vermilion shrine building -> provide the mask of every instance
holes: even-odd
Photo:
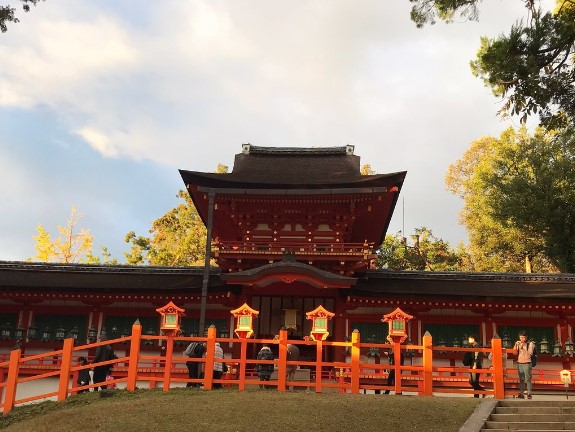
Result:
[[[108,266],[0,262],[0,346],[6,352],[18,343],[24,349],[57,348],[64,337],[71,335],[83,343],[104,330],[110,338],[128,333],[134,320],[139,319],[148,335],[159,333],[159,317],[155,309],[171,301],[187,311],[182,323],[186,336],[198,334],[202,288],[207,291],[205,325],[215,325],[222,336],[233,334],[234,324],[230,311],[246,303],[260,312],[253,329],[258,338],[272,337],[284,326],[295,340],[309,334],[311,326],[305,314],[320,305],[336,314],[329,322],[331,340],[343,340],[358,328],[364,341],[384,342],[388,328],[380,318],[398,307],[415,317],[407,324],[411,341],[418,344],[426,330],[434,336],[434,344],[461,345],[465,336],[474,333],[486,344],[496,334],[514,341],[519,329],[526,329],[540,345],[540,361],[570,368],[568,355],[575,312],[575,274],[540,274],[389,271],[373,269],[377,249],[384,238],[407,172],[371,175],[360,175],[360,158],[354,154],[353,146],[321,148],[267,148],[244,144],[231,173],[221,174],[179,171],[212,240],[211,255],[220,268]]]

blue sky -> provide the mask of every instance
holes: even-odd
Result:
[[[58,225],[64,225],[74,204],[84,215],[79,225],[93,233],[95,246],[105,245],[122,263],[125,233],[132,230],[146,236],[152,222],[177,204],[176,192],[183,187],[178,170],[214,171],[219,162],[232,167],[234,157],[245,141],[260,146],[302,147],[355,145],[355,152],[378,173],[409,171],[389,232],[425,226],[453,245],[468,238],[457,218],[463,202],[445,190],[444,177],[448,166],[460,158],[473,140],[485,135],[496,135],[516,121],[503,121],[495,115],[501,104],[468,69],[482,35],[495,36],[508,30],[512,22],[526,14],[521,0],[493,0],[481,4],[480,22],[441,23],[418,30],[409,19],[409,0],[323,0],[286,2],[246,0],[160,1],[46,0],[0,35],[0,170],[0,260],[22,260],[35,256],[33,237],[39,223],[55,237]],[[20,8],[19,2],[2,1]]]

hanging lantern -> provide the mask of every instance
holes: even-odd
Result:
[[[570,340],[572,339],[568,338],[565,343],[565,353],[567,356],[572,357],[574,354],[574,343]]]
[[[20,341],[23,340],[25,332],[25,330],[20,324],[15,331],[14,336],[14,337],[16,341]]]
[[[562,346],[561,342],[557,339],[554,344],[553,348],[553,352],[552,356],[555,357],[561,357],[563,354],[562,350]]]
[[[97,336],[97,332],[96,328],[93,325],[89,328],[88,333],[88,340],[89,342],[93,342],[95,341]]]
[[[28,327],[27,336],[29,340],[33,340],[36,339],[37,335],[37,328],[34,322]]]
[[[57,328],[55,335],[55,340],[57,341],[61,341],[65,338],[66,334],[65,335],[65,330],[62,325],[61,326]]]
[[[540,342],[539,347],[539,352],[542,354],[549,354],[549,343],[545,336],[544,335]]]
[[[70,332],[70,337],[72,337],[76,343],[78,341],[79,333],[78,327],[76,326],[74,326]]]
[[[502,347],[508,349],[509,349],[512,347],[512,343],[511,338],[510,338],[508,333],[506,332],[504,332],[502,340]]]
[[[468,337],[465,333],[462,340],[462,347],[464,348],[468,348],[469,346],[469,342]]]
[[[45,328],[42,333],[41,341],[44,342],[50,342],[51,340],[51,332],[49,328],[50,327],[45,327]]]
[[[1,335],[2,340],[8,341],[11,340],[11,324],[9,323],[5,323],[1,328],[0,337]]]
[[[458,339],[459,338],[454,338],[453,342],[452,343],[452,347],[457,348],[461,347],[460,343]]]

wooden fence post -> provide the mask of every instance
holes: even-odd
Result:
[[[70,374],[72,355],[74,343],[74,338],[66,338],[63,343],[62,355],[60,369],[60,373],[59,386],[57,400],[60,401],[64,401],[67,397],[69,382],[70,378]]]
[[[493,378],[494,392],[494,399],[505,399],[504,376],[504,371],[505,367],[504,365],[503,358],[502,341],[500,337],[496,334],[491,341],[492,353]]]
[[[423,396],[433,396],[433,350],[432,352],[433,344],[433,340],[431,334],[426,330],[422,343],[423,347],[422,351],[423,369]]]
[[[166,350],[164,366],[163,389],[164,392],[168,392],[170,388],[172,361],[173,353],[174,339],[173,335],[168,335],[166,342]]]
[[[316,341],[316,382],[315,389],[316,393],[321,393],[322,389],[322,371],[323,349],[323,342],[321,339]]]
[[[137,382],[138,367],[142,330],[139,320],[137,320],[132,327],[132,332],[130,344],[130,352],[128,368],[127,381],[126,389],[129,391],[135,391]]]
[[[246,338],[241,338],[240,343],[240,361],[239,380],[238,387],[239,391],[243,391],[245,388],[245,382],[247,354],[247,343]]]
[[[359,330],[354,329],[352,333],[351,358],[351,394],[358,394],[360,387],[360,341],[361,339]]]
[[[9,366],[5,389],[6,389],[4,401],[3,413],[4,415],[10,412],[14,405],[17,387],[17,383],[19,374],[19,364],[21,356],[21,349],[12,350],[10,354]]]
[[[212,324],[207,330],[206,353],[204,367],[204,384],[203,386],[204,390],[211,390],[213,386],[213,376],[215,353],[216,331],[216,327]]]
[[[281,329],[279,333],[279,340],[278,371],[277,377],[278,381],[278,391],[285,392],[286,386],[286,373],[287,367],[286,363],[287,359],[287,345],[288,333],[286,329]]]

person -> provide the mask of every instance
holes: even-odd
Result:
[[[91,379],[90,374],[90,370],[87,368],[78,371],[78,375],[77,382],[78,386],[85,386],[90,384]],[[83,366],[88,365],[88,360],[83,356],[78,358],[78,365]],[[88,389],[78,390],[78,394],[91,391]]]
[[[532,383],[531,379],[532,367],[532,357],[535,349],[534,342],[528,342],[526,329],[519,332],[519,339],[515,344],[514,348],[517,354],[517,368],[519,379],[519,392],[517,396],[519,398],[523,398],[532,399]]]
[[[198,342],[191,342],[183,353],[183,355],[192,358],[200,358],[204,355],[205,349],[205,344]],[[194,361],[187,361],[186,365],[188,369],[188,375],[189,379],[200,379],[200,371],[201,363]],[[200,387],[200,383],[194,382],[196,383],[188,382],[185,387]]]
[[[216,342],[215,345],[214,361],[213,374],[213,380],[219,380],[222,378],[223,370],[223,363],[218,361],[218,359],[224,359],[224,354],[219,342]],[[219,389],[223,387],[221,383],[214,383],[213,386],[214,389]]]
[[[299,358],[300,352],[299,348],[295,345],[291,344],[287,344],[287,361],[297,361]],[[295,373],[297,369],[297,365],[293,364],[288,364],[286,368],[286,382],[293,381],[295,377]],[[293,390],[293,386],[289,386],[289,390]]]
[[[469,378],[469,382],[471,386],[474,390],[480,391],[484,390],[479,381],[480,377],[480,373],[473,372],[473,370],[477,369],[481,369],[483,364],[483,352],[479,351],[467,351],[464,356],[463,363],[465,366],[469,366],[472,371]],[[470,335],[468,338],[469,348],[481,348],[477,341],[477,335]],[[474,398],[479,398],[479,393],[474,393]],[[484,393],[481,397],[485,397]]]
[[[111,360],[115,357],[112,347],[108,344],[104,345],[101,345],[96,348],[96,352],[94,357],[91,364],[95,364],[106,361]],[[110,369],[111,371],[111,365],[108,364],[104,365],[98,365],[93,368],[93,380],[94,384],[105,383],[107,374]],[[97,339],[98,342],[103,342],[107,340],[106,336],[100,335]],[[98,391],[98,389],[105,389],[108,387],[104,384],[94,387],[95,391]]]
[[[269,381],[271,375],[274,370],[274,364],[258,364],[256,368],[258,375],[260,381]],[[260,350],[257,355],[257,360],[274,360],[274,356],[269,346],[266,343]],[[260,388],[266,388],[264,384],[260,384]]]
[[[395,386],[395,367],[390,367],[388,376],[387,381],[387,386]],[[388,352],[386,352],[390,366],[394,366],[395,362],[395,357],[393,348]],[[405,356],[403,351],[400,351],[400,366],[404,366]],[[391,390],[387,389],[384,393],[389,394]],[[379,394],[379,390],[376,390],[376,394]]]

